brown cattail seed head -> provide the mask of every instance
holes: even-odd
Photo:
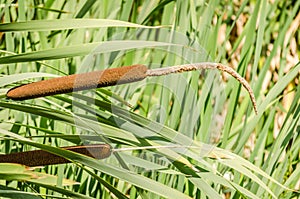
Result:
[[[32,83],[13,88],[7,92],[6,96],[11,99],[16,100],[22,100],[35,98],[58,94],[67,93],[71,92],[102,87],[111,86],[119,84],[129,83],[139,81],[146,78],[147,67],[143,65],[133,65],[131,66],[126,66],[119,68],[108,69],[100,71],[95,71],[87,73],[71,75]]]

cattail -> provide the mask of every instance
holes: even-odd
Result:
[[[51,79],[32,83],[13,88],[8,91],[6,95],[9,98],[15,100],[21,100],[30,99],[64,93],[69,93],[73,91],[77,91],[109,86],[139,81],[146,78],[146,74],[147,68],[143,65],[133,65],[124,67],[91,72],[81,74],[77,74],[61,77]]]
[[[37,166],[42,166],[67,163],[71,162],[69,160],[62,157],[43,150],[33,150],[35,151],[30,151],[14,153],[4,155],[0,155],[0,163],[15,163],[24,165],[32,167]],[[111,149],[110,145],[106,144],[96,144],[94,145],[75,146],[67,147],[63,147],[61,148],[67,150],[71,151],[85,155],[97,159],[104,159],[110,156],[111,154]]]
[[[143,65],[135,65],[103,70],[80,74],[76,74],[32,83],[13,88],[8,91],[6,97],[15,100],[21,100],[30,99],[64,93],[102,87],[111,86],[118,84],[122,84],[140,81],[150,76],[161,76],[171,74],[203,69],[217,69],[230,74],[240,82],[248,92],[256,114],[257,114],[257,107],[254,94],[248,82],[230,67],[218,63],[204,62],[202,63],[188,64],[155,69],[147,69],[147,67]]]

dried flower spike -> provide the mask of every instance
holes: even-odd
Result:
[[[43,150],[33,150],[35,151],[30,151],[14,153],[4,155],[0,155],[0,163],[15,163],[24,165],[32,167],[37,166],[42,166],[58,164],[69,163],[70,161],[62,157]],[[110,145],[106,144],[96,144],[94,145],[75,146],[67,147],[62,147],[62,149],[68,150],[98,159],[103,159],[109,157],[111,154],[111,149]]]
[[[23,100],[65,93],[96,88],[128,83],[139,81],[151,76],[161,76],[171,74],[203,69],[217,69],[229,74],[239,81],[248,92],[256,114],[257,114],[257,107],[254,94],[248,82],[235,71],[229,67],[219,63],[204,62],[202,63],[188,64],[155,69],[149,69],[144,65],[135,65],[103,70],[80,74],[76,74],[32,83],[13,88],[8,91],[6,95],[9,98],[15,100]]]

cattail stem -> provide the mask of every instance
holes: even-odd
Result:
[[[229,67],[225,65],[218,63],[207,62],[203,62],[201,63],[197,63],[180,65],[162,68],[152,69],[147,71],[147,76],[161,76],[170,74],[175,73],[179,73],[197,70],[206,69],[217,69],[221,71],[225,72],[229,74],[239,81],[247,91],[248,92],[256,114],[257,114],[257,107],[255,97],[253,92],[250,86],[246,80],[238,73],[236,71]]]
[[[8,91],[6,97],[15,100],[21,100],[30,99],[64,93],[68,93],[73,91],[77,91],[90,89],[134,82],[139,81],[151,76],[161,76],[171,74],[203,69],[217,69],[229,74],[239,81],[248,92],[256,114],[257,114],[257,107],[254,94],[248,82],[235,71],[229,67],[219,63],[204,62],[202,63],[188,64],[155,69],[147,69],[147,67],[143,65],[135,65],[103,70],[80,74],[71,75],[32,83],[13,88]]]
[[[0,163],[16,163],[32,167],[35,166],[42,166],[58,164],[68,163],[71,161],[62,157],[43,150],[33,150],[35,151],[30,151],[14,153],[10,154],[2,155],[0,155]],[[75,146],[67,147],[63,147],[61,148],[67,150],[71,151],[85,155],[97,159],[104,159],[110,156],[111,154],[111,149],[110,145],[106,144],[96,144],[94,145]]]

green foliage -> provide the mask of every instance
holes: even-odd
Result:
[[[15,167],[22,168],[21,172],[8,173],[7,164],[4,169],[0,166],[0,196],[11,198],[113,198],[294,198],[298,196],[300,172],[299,156],[300,144],[300,88],[299,41],[299,32],[296,17],[299,13],[300,1],[246,1],[233,3],[229,1],[172,1],[168,0],[122,1],[28,1],[20,0],[15,3],[1,1],[0,48],[1,93],[0,108],[0,141],[1,153],[11,153],[39,148],[69,159],[71,164],[41,167],[29,172],[23,166],[10,165],[10,169]],[[253,112],[247,92],[232,77],[222,77],[218,71],[197,71],[163,77],[152,77],[142,82],[23,101],[12,101],[5,98],[5,93],[14,86],[45,78],[135,64],[144,64],[151,68],[156,68],[205,61],[221,62],[235,68],[253,87],[258,103],[258,115]],[[98,160],[58,148],[64,146],[94,143],[108,142],[114,150],[113,155],[104,160]],[[33,174],[46,176],[45,180],[31,180]]]

